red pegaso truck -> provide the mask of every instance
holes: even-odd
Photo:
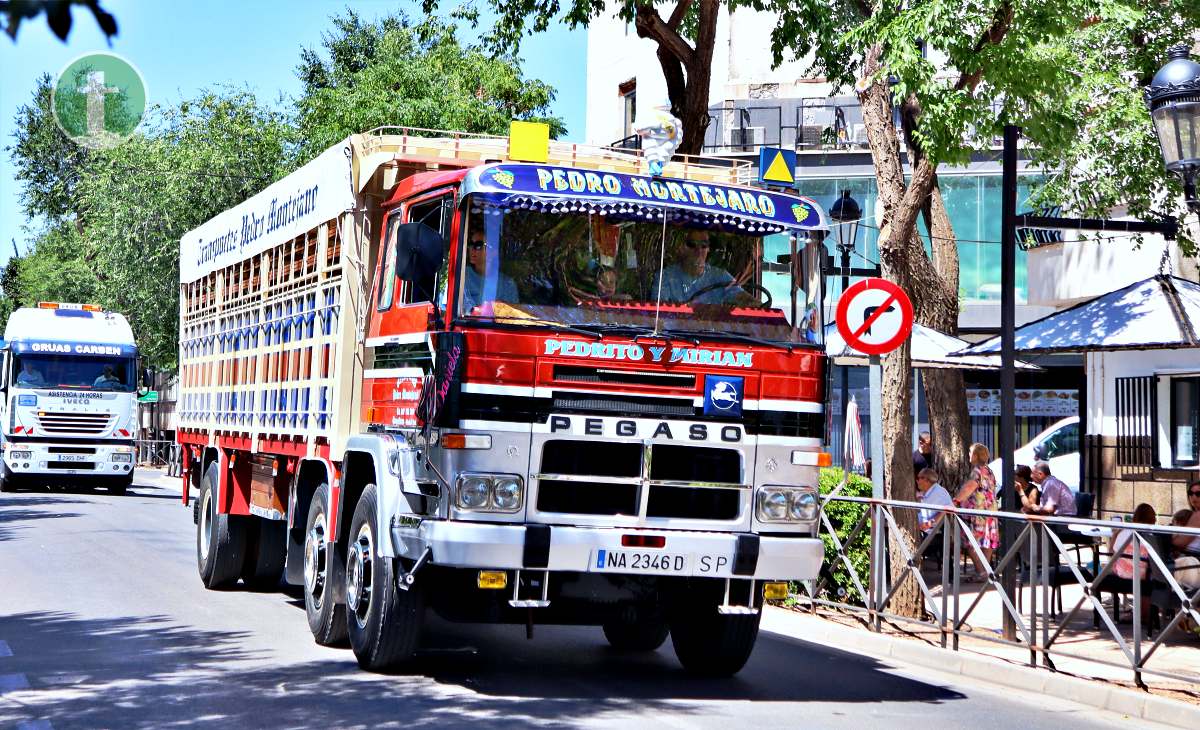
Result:
[[[755,643],[763,600],[785,596],[788,582],[816,579],[820,566],[818,467],[825,464],[821,244],[810,232],[827,229],[826,214],[809,198],[738,185],[745,168],[675,161],[658,178],[642,174],[644,160],[624,152],[553,143],[546,164],[509,161],[504,139],[386,129],[350,137],[263,192],[190,232],[181,242],[180,442],[185,448],[184,504],[195,489],[196,553],[201,579],[208,585],[302,583],[310,629],[322,645],[349,639],[361,667],[380,670],[413,658],[426,609],[457,622],[595,625],[620,649],[655,650],[669,637],[684,668],[699,674],[730,675],[745,665]]]

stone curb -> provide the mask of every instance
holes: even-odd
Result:
[[[898,661],[956,675],[982,680],[992,684],[1043,694],[1148,721],[1192,730],[1200,727],[1200,707],[1134,690],[1010,663],[999,659],[962,652],[954,652],[908,640],[845,627],[819,618],[769,606],[764,614],[762,628],[767,631],[803,640],[826,644],[832,648],[868,655],[873,658],[888,657]]]

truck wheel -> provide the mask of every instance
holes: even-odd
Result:
[[[107,489],[110,494],[121,496],[125,495],[128,489],[132,484],[132,477],[120,477],[115,481],[110,483]]]
[[[631,622],[623,620],[610,621],[603,624],[603,632],[610,645],[617,650],[633,652],[651,652],[657,650],[665,641],[669,632],[669,627],[665,620],[654,618],[647,618],[646,620]]]
[[[348,549],[346,571],[347,621],[351,645],[360,666],[368,670],[377,671],[396,666],[411,658],[417,648],[423,616],[424,604],[421,583],[415,583],[407,591],[397,588],[393,559],[378,556],[377,513],[376,485],[368,485],[359,500],[351,525],[351,542]]]
[[[341,644],[346,638],[346,615],[334,599],[333,586],[342,579],[343,564],[339,558],[336,537],[330,534],[328,518],[329,488],[327,484],[321,484],[313,495],[307,519],[304,549],[304,566],[305,608],[310,629],[317,643],[328,646]]]
[[[215,496],[218,483],[218,468],[215,461],[209,468],[204,477],[199,498],[199,509],[197,525],[197,559],[200,576],[208,589],[220,589],[232,587],[237,582],[245,557],[246,535],[245,522],[236,515],[219,514]]]
[[[242,570],[242,579],[250,589],[258,591],[270,591],[276,589],[281,578],[286,556],[286,523],[280,521],[258,518],[253,521],[249,531],[253,547],[247,553],[245,563]]]
[[[16,477],[5,469],[3,473],[0,473],[0,492],[9,493],[17,492],[17,482]]]
[[[679,593],[670,620],[670,632],[676,656],[687,672],[708,677],[729,677],[740,671],[749,658],[757,638],[761,614],[721,614],[716,610],[720,600],[712,591],[701,591],[690,589]]]

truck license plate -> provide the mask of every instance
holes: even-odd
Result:
[[[599,549],[594,554],[593,571],[605,572],[689,575],[689,555],[632,550],[619,550]]]
[[[89,457],[88,455],[78,454],[60,454],[55,456],[58,461],[69,462],[81,462],[88,461]]]

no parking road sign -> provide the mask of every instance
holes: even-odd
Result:
[[[847,345],[867,355],[883,355],[899,347],[910,334],[913,323],[913,308],[910,300],[904,291],[894,283],[880,278],[868,278],[856,283],[845,290],[839,300],[836,315],[836,325]]]

